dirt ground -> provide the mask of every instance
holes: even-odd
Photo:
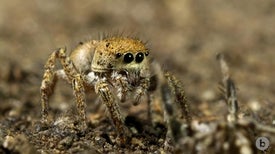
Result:
[[[43,67],[50,53],[60,47],[66,47],[69,51],[76,46],[78,42],[93,39],[99,39],[102,34],[111,34],[121,33],[137,37],[147,42],[153,56],[165,69],[173,73],[184,85],[185,91],[190,103],[193,122],[222,125],[226,122],[227,108],[218,89],[221,78],[219,64],[216,58],[217,53],[223,53],[230,68],[230,73],[236,84],[240,110],[238,114],[239,118],[250,117],[260,124],[275,129],[275,60],[275,1],[271,0],[260,1],[256,0],[231,1],[209,0],[205,1],[181,0],[168,1],[162,0],[118,1],[84,0],[80,1],[66,0],[31,1],[9,0],[10,1],[0,0],[0,122],[0,153],[144,153],[199,153],[201,144],[207,143],[200,140],[195,140],[196,135],[188,135],[175,143],[173,152],[165,149],[164,143],[166,129],[165,125],[153,127],[142,121],[130,116],[136,125],[140,125],[142,132],[137,134],[128,146],[119,146],[114,140],[116,133],[105,111],[98,112],[97,108],[101,105],[97,101],[95,94],[87,94],[87,116],[89,117],[88,128],[85,132],[78,131],[75,125],[74,109],[72,89],[64,82],[58,83],[54,96],[50,100],[51,116],[54,121],[51,126],[45,126],[41,123],[40,86],[43,74]],[[213,142],[224,143],[234,135],[244,131],[251,136],[247,143],[254,153],[262,153],[255,148],[255,142],[258,136],[267,136],[270,141],[270,147],[264,152],[269,153],[275,153],[275,134],[268,131],[254,131],[250,134],[245,130],[250,128],[233,127],[234,132],[225,129],[221,126],[215,130],[221,129],[225,137],[212,136]],[[216,146],[211,144],[205,149],[204,153],[219,153]],[[124,116],[130,115],[135,108],[131,109]],[[237,149],[236,154],[242,151]],[[226,144],[222,145],[226,150]]]

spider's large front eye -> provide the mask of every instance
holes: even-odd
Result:
[[[124,55],[124,61],[125,63],[129,63],[133,61],[134,59],[134,58],[133,54],[129,53],[128,53]]]
[[[140,52],[136,55],[135,60],[138,64],[139,63],[142,62],[144,58],[144,54]]]

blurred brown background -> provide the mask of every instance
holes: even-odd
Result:
[[[70,51],[80,41],[91,39],[98,39],[102,33],[110,33],[123,32],[139,37],[148,42],[152,55],[168,70],[172,71],[184,84],[191,102],[195,104],[204,101],[216,100],[218,93],[217,89],[220,78],[219,64],[215,59],[217,52],[224,52],[238,88],[238,95],[242,104],[256,101],[273,107],[275,98],[275,73],[274,69],[275,65],[275,15],[275,0],[245,0],[241,1],[237,0],[226,1],[214,0],[176,0],[170,1],[160,0],[118,1],[106,0],[83,0],[79,1],[73,0],[0,0],[0,100],[8,100],[12,98],[23,99],[31,99],[39,107],[39,88],[43,71],[43,66],[48,56],[54,49],[66,46]],[[16,88],[16,84],[25,85],[20,89]]]

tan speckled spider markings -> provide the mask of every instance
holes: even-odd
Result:
[[[111,118],[117,131],[121,143],[125,143],[127,139],[131,136],[131,132],[124,124],[124,118],[120,112],[118,101],[123,102],[131,99],[134,105],[138,105],[141,101],[141,97],[144,96],[150,97],[156,89],[160,89],[166,85],[170,86],[169,98],[163,96],[163,101],[162,108],[164,109],[164,113],[167,124],[171,125],[169,116],[174,117],[175,113],[166,111],[167,106],[171,105],[171,102],[177,102],[176,104],[180,106],[183,114],[187,122],[190,123],[190,117],[188,108],[183,90],[179,86],[178,81],[168,73],[163,73],[158,64],[151,59],[149,55],[149,51],[144,44],[140,40],[122,37],[113,37],[100,40],[94,40],[82,43],[74,50],[69,57],[66,56],[65,49],[61,48],[51,54],[45,65],[45,70],[41,87],[42,119],[46,123],[48,120],[49,98],[53,92],[56,83],[59,78],[66,80],[72,85],[76,99],[77,108],[79,116],[79,119],[82,123],[82,129],[86,129],[86,120],[85,109],[86,105],[85,100],[85,92],[89,89],[94,89],[108,109]],[[56,60],[60,60],[63,69],[56,71],[54,71]],[[150,98],[147,105],[150,107]],[[157,82],[152,82],[153,80],[157,80]],[[129,94],[135,94],[132,96]],[[169,126],[167,126],[169,132]]]

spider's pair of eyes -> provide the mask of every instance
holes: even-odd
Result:
[[[126,53],[123,58],[123,61],[126,63],[131,63],[134,59],[136,63],[141,63],[144,59],[144,55],[147,56],[149,55],[149,52],[144,53],[140,52],[139,53],[138,52],[134,58],[134,55],[131,53]],[[116,58],[120,58],[122,55],[121,53],[117,53],[116,56]]]

